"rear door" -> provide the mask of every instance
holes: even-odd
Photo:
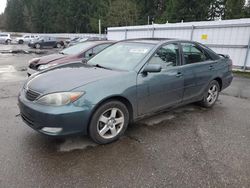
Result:
[[[141,73],[138,75],[137,82],[137,88],[138,110],[138,114],[141,115],[149,113],[153,111],[161,110],[162,109],[179,103],[182,101],[183,91],[183,86],[184,80],[180,68],[180,51],[179,46],[176,42],[171,44],[166,44],[159,48],[153,56],[148,62],[147,64],[160,64],[162,67],[162,71],[158,73],[149,73],[145,74]]]
[[[215,68],[217,62],[210,57],[200,46],[194,43],[184,42],[186,43],[181,43],[183,55],[183,64],[182,68],[184,77],[184,92],[183,99],[184,101],[193,99],[201,95],[215,74],[216,70]]]

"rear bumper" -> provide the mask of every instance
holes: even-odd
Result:
[[[69,105],[60,107],[55,107],[40,105],[32,101],[28,101],[22,93],[18,96],[18,104],[20,111],[21,116],[24,122],[33,129],[43,134],[51,136],[65,136],[75,134],[81,134],[86,135],[87,133],[88,122],[89,122],[92,106],[83,106],[79,107],[74,104]],[[43,131],[48,128],[60,129],[60,132],[53,132]]]

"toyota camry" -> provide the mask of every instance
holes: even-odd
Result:
[[[95,142],[101,144],[106,144],[117,140],[125,131],[129,123],[164,110],[170,108],[190,103],[197,102],[201,105],[208,108],[212,107],[216,102],[220,92],[231,84],[233,78],[232,73],[232,60],[227,56],[218,55],[210,49],[202,44],[190,41],[165,39],[133,39],[118,42],[104,50],[86,63],[78,62],[57,66],[34,75],[30,77],[23,87],[18,97],[19,105],[21,116],[25,123],[37,131],[46,135],[55,136],[63,136],[75,134],[88,135]]]

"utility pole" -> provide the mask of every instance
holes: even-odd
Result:
[[[99,37],[101,40],[101,19],[99,19]]]

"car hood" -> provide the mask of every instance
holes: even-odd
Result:
[[[124,72],[104,69],[90,66],[82,63],[70,63],[72,64],[67,64],[56,67],[42,72],[32,77],[27,81],[26,88],[33,90],[42,94],[57,92],[69,91],[74,89],[99,80],[125,73]]]
[[[43,64],[47,64],[53,62],[57,60],[62,59],[68,56],[61,54],[57,53],[59,54],[53,54],[41,57],[42,58],[38,58],[40,59],[38,63],[36,63],[40,65]]]

